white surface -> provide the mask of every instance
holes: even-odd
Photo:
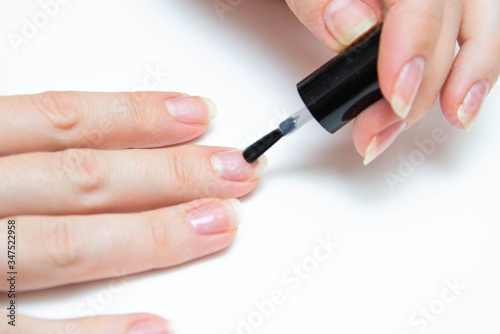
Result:
[[[331,137],[316,124],[310,124],[269,151],[270,168],[255,192],[244,199],[246,218],[232,247],[217,255],[172,269],[154,271],[124,278],[119,289],[109,280],[22,294],[19,311],[31,316],[57,318],[86,316],[95,309],[97,314],[151,312],[173,320],[179,333],[350,333],[499,333],[500,258],[498,199],[500,160],[499,154],[500,95],[497,90],[491,94],[473,131],[468,134],[448,126],[437,108],[402,136],[392,148],[367,168],[352,145],[350,125]],[[0,91],[2,95],[31,93],[49,90],[131,91],[140,86],[150,67],[168,73],[154,89],[172,90],[210,97],[219,105],[219,115],[198,144],[242,147],[277,125],[278,121],[301,106],[294,84],[332,56],[289,12],[283,0],[244,0],[220,19],[211,0],[159,1],[73,0],[61,6],[60,11],[15,54],[6,33],[20,31],[23,17],[30,18],[41,9],[37,1],[3,1],[0,12]],[[418,158],[416,141],[428,139],[435,129],[442,129],[448,137],[392,190],[386,180],[387,173],[397,173],[402,159]],[[329,237],[339,243],[339,247],[297,287],[282,278],[297,279],[289,270],[293,264],[309,264],[318,243],[315,239]],[[409,321],[420,308],[439,307],[446,279],[466,285],[466,289],[433,320],[424,332],[421,316]],[[284,299],[258,328],[237,332],[238,318],[258,320],[255,303],[269,298],[274,289],[283,291]]]

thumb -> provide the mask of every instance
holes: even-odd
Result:
[[[335,52],[340,52],[355,41],[380,22],[382,21],[383,13],[378,0],[287,0],[288,5],[295,14],[306,27],[327,46]]]
[[[125,315],[100,316],[85,318],[61,320],[45,320],[16,315],[15,320],[15,327],[3,320],[0,324],[0,333],[32,334],[39,333],[57,334],[62,333],[101,334],[107,333],[126,334],[147,334],[151,333],[160,334],[172,334],[169,330],[167,321],[157,316],[149,314],[129,314]],[[2,314],[3,318],[5,318],[5,314]]]

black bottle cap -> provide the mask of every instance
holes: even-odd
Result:
[[[298,91],[307,108],[318,122],[329,132],[333,133],[354,118],[362,111],[375,102],[382,98],[377,73],[377,64],[381,27],[379,26],[321,67],[302,81],[297,85]]]

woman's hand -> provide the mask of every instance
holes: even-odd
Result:
[[[233,239],[240,220],[240,202],[235,199],[253,190],[265,166],[265,158],[254,164],[245,163],[240,152],[226,148],[189,145],[166,148],[162,147],[184,142],[201,135],[217,111],[210,100],[177,93],[105,93],[52,92],[29,96],[0,97],[0,217],[1,249],[7,249],[7,227],[15,223],[17,249],[15,268],[7,268],[7,260],[0,263],[1,272],[18,271],[17,291],[33,290],[133,273],[176,265],[224,249]],[[61,332],[69,323],[88,333],[167,333],[165,321],[152,315],[136,314],[62,321],[50,321],[19,317],[16,328],[22,333]],[[2,280],[0,287],[3,291],[9,291],[9,282]],[[0,332],[14,331],[2,321]]]
[[[433,105],[440,93],[443,113],[451,124],[461,129],[470,129],[489,90],[495,83],[500,73],[500,1],[496,0],[287,0],[290,7],[304,24],[324,43],[338,53],[384,19],[378,67],[381,89],[385,99],[370,107],[355,119],[353,137],[358,152],[365,157],[365,164],[369,163],[385,150],[401,132],[419,120]],[[457,40],[461,47],[458,57],[454,59]]]

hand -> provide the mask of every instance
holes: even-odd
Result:
[[[355,119],[353,136],[355,145],[359,153],[365,157],[365,164],[369,163],[385,150],[401,132],[419,120],[431,107],[441,92],[441,106],[446,119],[453,125],[461,129],[470,129],[489,90],[495,84],[500,72],[500,19],[500,2],[495,0],[287,0],[290,7],[304,24],[324,43],[337,53],[341,51],[385,18],[381,38],[378,68],[381,90],[385,98],[370,107]],[[461,48],[458,56],[454,59],[457,39]]]
[[[265,167],[265,158],[254,164],[244,162],[241,152],[226,148],[189,145],[166,148],[157,148],[184,142],[201,135],[216,112],[212,101],[177,93],[108,93],[52,92],[37,95],[0,97],[0,204],[0,230],[1,249],[7,249],[7,227],[15,223],[16,268],[7,268],[7,261],[0,261],[1,272],[17,271],[16,291],[33,290],[133,273],[176,265],[223,249],[233,240],[240,218],[240,202],[235,199],[252,191]],[[68,326],[74,326],[86,333],[145,333],[147,328],[156,333],[167,333],[165,320],[149,314],[128,315],[60,321],[40,320],[18,316],[15,328],[0,321],[0,332],[9,333],[16,329],[23,333],[61,332]],[[0,289],[9,291],[10,283],[2,279]]]

